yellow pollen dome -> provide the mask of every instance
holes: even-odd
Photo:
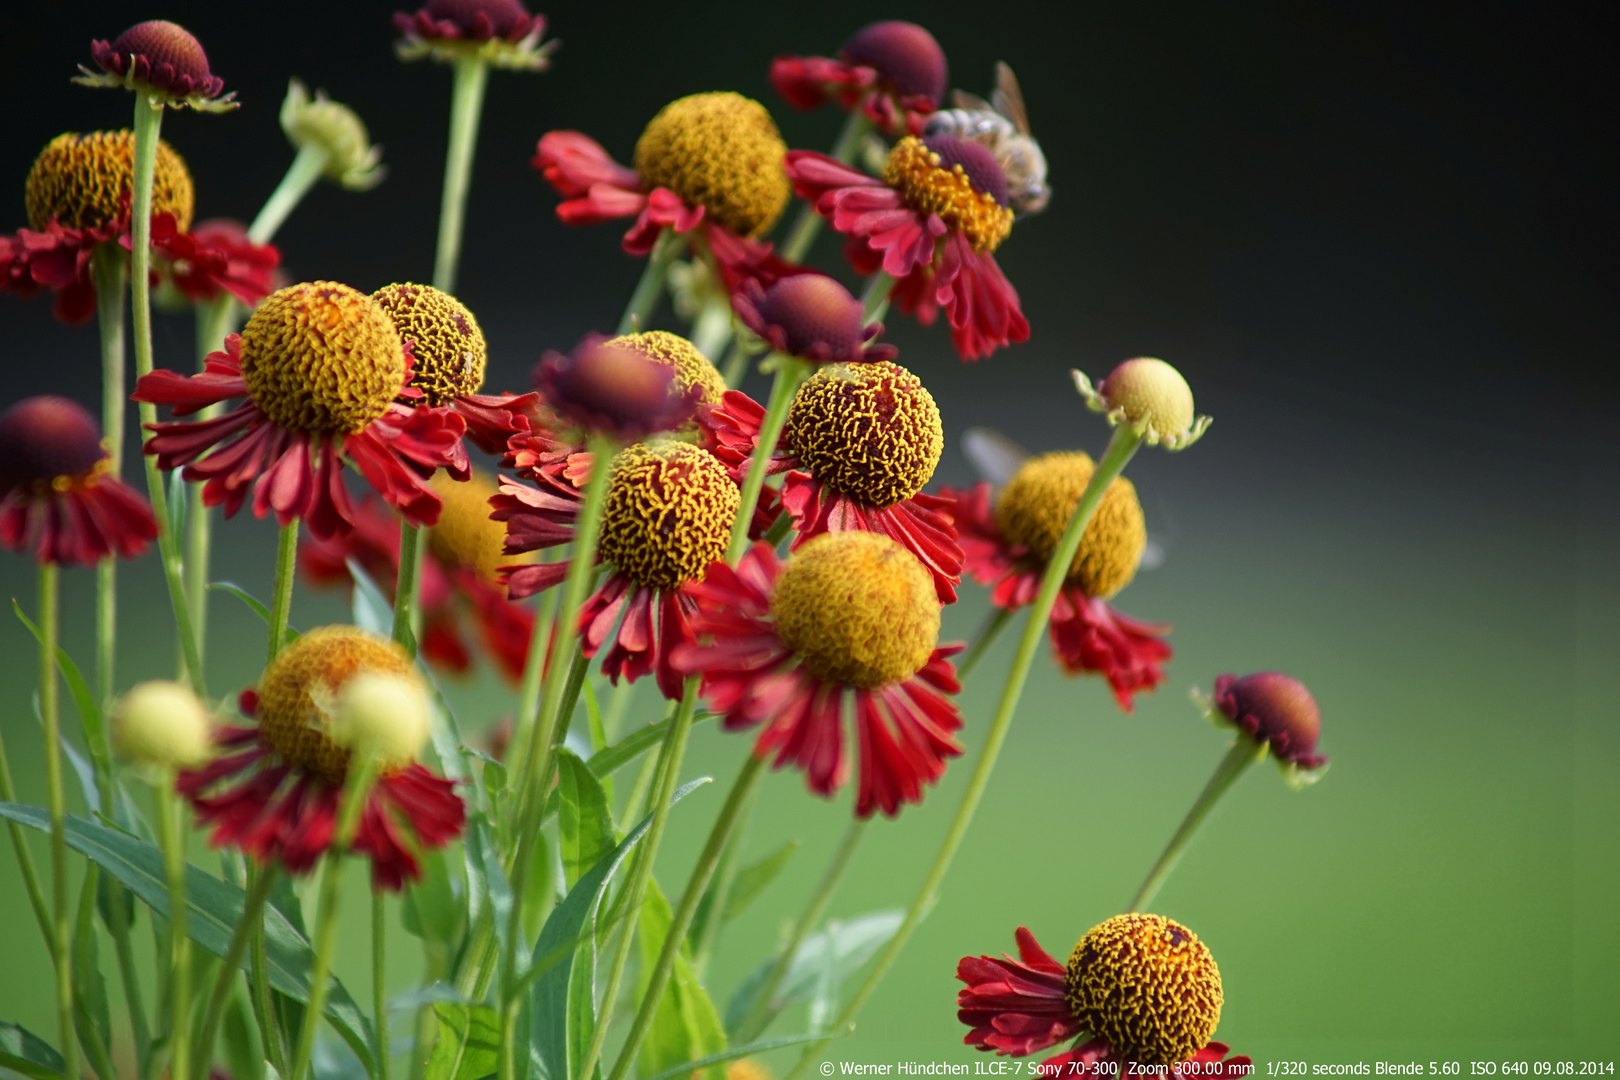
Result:
[[[604,342],[604,346],[628,349],[675,369],[670,392],[683,396],[694,387],[698,388],[699,402],[718,405],[727,388],[724,378],[710,361],[686,338],[664,331],[650,331],[620,336]]]
[[[899,191],[906,205],[919,212],[937,214],[946,225],[962,232],[977,252],[993,252],[1010,233],[1014,217],[1014,212],[989,193],[976,190],[961,164],[945,167],[939,154],[933,151],[919,138],[908,136],[897,143],[887,159],[882,176],[884,182]]]
[[[252,400],[273,422],[286,429],[326,435],[354,434],[385,414],[406,383],[402,340],[389,315],[369,296],[339,282],[318,281],[290,286],[273,293],[258,306],[241,333],[241,368]]]
[[[26,205],[30,229],[42,232],[53,218],[65,227],[82,229],[107,225],[127,212],[133,181],[134,138],[129,130],[82,134],[70,133],[55,137],[34,161],[26,180]],[[173,215],[180,230],[189,229],[194,213],[194,190],[192,178],[182,158],[162,139],[158,143],[153,189],[152,213]]]
[[[740,503],[739,489],[716,457],[695,445],[666,437],[628,446],[613,457],[599,545],[600,557],[639,585],[666,591],[704,577],[711,563],[723,557]]]
[[[371,297],[392,320],[402,340],[411,343],[413,359],[411,387],[422,390],[429,404],[437,407],[456,397],[479,392],[484,380],[487,357],[486,341],[473,314],[455,298],[431,286],[396,282],[376,291]]]
[[[1011,542],[1027,547],[1036,558],[1049,561],[1056,549],[1095,467],[1091,457],[1081,452],[1055,452],[1035,457],[1025,462],[999,496],[994,510],[998,527]],[[1077,586],[1090,598],[1108,599],[1130,583],[1138,568],[1147,540],[1143,513],[1132,482],[1120,476],[1109,485],[1083,535],[1066,583]]]
[[[505,525],[490,519],[489,499],[497,493],[496,485],[483,473],[474,471],[469,481],[461,482],[442,472],[437,472],[427,482],[443,504],[438,522],[427,531],[428,548],[434,556],[448,567],[469,569],[487,583],[494,583],[498,567],[531,562],[534,553],[513,556],[503,554]]]
[[[257,718],[261,737],[288,763],[331,784],[343,783],[350,752],[333,741],[329,733],[330,718],[316,705],[316,696],[330,701],[354,674],[368,672],[415,678],[409,657],[397,644],[373,636],[351,626],[328,626],[312,630],[281,650],[263,673],[257,691]]]
[[[1169,1066],[1184,1061],[1207,1045],[1218,1024],[1223,1002],[1219,969],[1208,949],[1193,932],[1171,920],[1151,914],[1130,914],[1113,917],[1090,930],[1076,946],[1067,965],[1066,1000],[1081,1029],[1108,1040],[1118,1058],[1146,1065]]]
[[[819,535],[800,548],[778,576],[771,608],[778,634],[811,674],[825,682],[870,689],[907,680],[926,664],[937,644],[942,612],[930,575],[912,553],[884,535],[858,530]]]
[[[912,373],[892,362],[823,365],[800,387],[791,406],[786,425],[788,443],[797,457],[821,482],[872,507],[887,507],[916,495],[932,476],[943,449],[942,420],[932,397]]]
[[[758,102],[733,92],[695,94],[667,104],[649,123],[637,143],[632,164],[646,186],[669,188],[690,204],[704,207],[710,217],[742,236],[758,236],[771,229],[788,203],[790,188],[783,167],[787,147],[768,111]]]

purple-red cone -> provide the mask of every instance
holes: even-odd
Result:
[[[1279,762],[1308,770],[1319,768],[1327,763],[1327,758],[1314,752],[1320,733],[1320,714],[1315,700],[1302,683],[1286,675],[1264,672],[1238,677],[1223,674],[1216,679],[1214,701],[1220,713],[1257,742],[1267,744]]]
[[[132,76],[135,81],[176,99],[215,99],[224,89],[224,81],[211,73],[207,56],[197,38],[176,23],[162,20],[152,20],[130,27],[111,42],[100,40],[91,42],[91,57],[102,70],[121,79]]]
[[[535,388],[564,421],[598,435],[611,435],[624,442],[635,442],[657,432],[674,429],[692,416],[700,399],[696,388],[686,394],[676,394],[673,387],[674,367],[650,359],[634,350],[606,344],[603,335],[591,334],[569,354],[548,351],[535,371]]]
[[[899,355],[893,345],[874,343],[883,330],[882,323],[864,324],[862,303],[831,277],[808,272],[782,278],[766,289],[757,280],[749,279],[733,297],[733,308],[740,319],[775,351],[819,363],[890,361]]]

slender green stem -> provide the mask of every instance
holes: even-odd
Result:
[[[702,979],[709,959],[718,940],[737,874],[742,849],[757,801],[758,788],[757,784],[751,791],[740,812],[739,819],[723,852],[710,891],[709,915],[692,950],[692,967],[696,978]]]
[[[114,885],[113,890],[114,900],[110,906],[112,914],[107,926],[114,945],[116,961],[124,991],[136,1058],[136,1076],[146,1077],[152,1047],[152,1039],[136,962],[129,932],[128,912],[123,899],[127,894]]]
[[[185,883],[185,831],[183,818],[173,786],[172,773],[160,777],[155,786],[160,835],[169,892],[171,961],[172,969],[170,976],[172,1015],[169,1031],[170,1077],[181,1078],[189,1077],[191,993],[190,937],[187,931],[188,911]]]
[[[791,231],[781,247],[781,255],[790,262],[803,262],[822,226],[823,220],[811,202],[802,206]],[[871,128],[871,123],[862,108],[854,108],[848,115],[830,156],[844,164],[851,163],[864,137]]]
[[[50,910],[42,890],[32,854],[20,825],[8,820],[8,826],[23,882],[40,930],[49,950],[54,954],[55,942]],[[0,799],[16,803],[17,799],[3,737],[3,731],[0,731]]]
[[[1048,565],[1030,614],[982,751],[960,805],[928,873],[895,934],[876,958],[869,972],[824,1037],[811,1044],[784,1080],[796,1080],[819,1058],[830,1040],[845,1032],[896,959],[916,927],[936,901],[939,888],[972,821],[1006,737],[1059,592],[1080,545],[1080,541],[1107,487],[1123,470],[1143,440],[1128,424],[1118,426],[1095,470]]]
[[[764,534],[764,541],[774,548],[778,547],[793,529],[793,520],[791,514],[781,513]]]
[[[281,648],[290,617],[293,587],[296,575],[297,545],[300,521],[296,517],[280,528],[266,658],[273,660]]]
[[[616,335],[645,331],[648,320],[656,309],[661,298],[668,267],[683,245],[682,239],[667,226],[660,234],[617,326]]]
[[[406,521],[401,521],[399,565],[395,589],[392,638],[414,657],[416,652],[421,623],[419,588],[424,554],[422,529]]]
[[[388,1021],[385,969],[386,939],[386,918],[382,891],[372,890],[372,942],[374,1014],[373,1018],[376,1041],[374,1053],[377,1064],[377,1080],[389,1080],[391,1072],[391,1054]]]
[[[257,926],[262,926],[263,910],[280,870],[274,863],[260,869],[247,892],[242,911],[218,970],[194,1047],[193,1060],[193,1077],[197,1080],[206,1080],[213,1057],[213,1050],[219,1027],[232,994],[243,956]]]
[[[286,1077],[288,1065],[279,1021],[269,982],[265,927],[261,908],[260,917],[245,921],[249,927],[250,963],[249,977],[253,1008],[260,1032],[266,1059],[280,1077]],[[273,865],[261,867],[250,861],[248,865],[248,880],[250,892],[258,888],[261,878],[278,873],[279,869]],[[266,888],[267,894],[274,887],[272,882]]]
[[[690,339],[695,348],[706,358],[717,358],[731,340],[733,333],[732,311],[728,298],[714,297],[704,303],[692,325]]]
[[[59,633],[59,569],[49,562],[39,567],[39,623],[41,631],[39,678],[39,704],[42,717],[51,837],[52,896],[50,945],[56,969],[57,1008],[60,1032],[60,1050],[65,1062],[64,1076],[78,1077],[78,1046],[75,1032],[71,942],[65,835],[65,795],[62,774],[56,651]]]
[[[970,648],[957,665],[957,680],[965,680],[970,671],[974,669],[990,647],[1010,621],[1014,613],[1012,609],[997,606],[992,611]]]
[[[748,531],[763,484],[770,459],[774,453],[797,389],[809,373],[809,364],[784,354],[774,354],[778,365],[766,413],[741,491],[741,500],[727,552],[727,561],[734,566],[749,546]]]
[[[882,320],[887,312],[890,296],[897,280],[885,270],[880,269],[870,278],[862,295],[863,311],[863,324],[868,325]]]
[[[746,336],[738,335],[733,341],[731,349],[722,369],[722,374],[728,388],[733,389],[739,388],[748,370],[748,363],[755,352]]]
[[[125,256],[117,244],[99,244],[91,255],[90,269],[95,287],[103,382],[103,429],[111,473],[116,476],[121,473],[127,391],[125,374],[124,321]],[[116,557],[110,556],[97,563],[96,686],[99,701],[105,705],[113,696],[116,640],[117,572]]]
[[[1240,733],[1219,763],[1208,781],[1132,899],[1128,911],[1141,912],[1150,904],[1179,861],[1206,817],[1225,793],[1249,767],[1265,755],[1267,747]]]
[[[184,553],[185,585],[191,621],[201,662],[206,664],[212,529],[214,511],[204,503],[202,485],[193,485],[189,492]],[[239,309],[234,296],[222,290],[218,297],[196,308],[196,346],[199,373],[204,370],[207,355],[223,348],[223,339],[233,328]],[[197,417],[201,422],[221,416],[223,407],[217,403],[200,410]]]
[[[487,83],[488,67],[482,58],[464,56],[455,61],[450,124],[433,283],[434,287],[453,294],[462,241],[467,195],[484,94]]]
[[[530,748],[530,739],[537,717],[543,673],[558,596],[557,590],[548,590],[539,602],[519,691],[512,736],[506,758],[508,767],[517,762],[521,767],[512,775],[522,775]],[[549,550],[540,553],[540,562],[548,561]]]
[[[721,854],[740,815],[740,810],[763,774],[764,759],[749,754],[711,831],[673,917],[659,955],[650,974],[639,1008],[608,1080],[622,1080],[632,1066],[649,1029],[698,905],[711,879]],[[649,867],[656,852],[655,846],[641,852]],[[671,776],[678,774],[679,760],[672,760]],[[638,912],[632,911],[627,932],[632,929]],[[652,844],[655,838],[650,834],[646,843]]]
[[[318,182],[329,161],[328,152],[313,145],[306,145],[300,149],[290,167],[248,228],[247,237],[254,244],[266,244],[313,186]]]

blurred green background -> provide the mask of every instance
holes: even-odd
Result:
[[[1601,23],[1593,12],[1474,7],[1465,21],[1390,5],[1152,5],[987,13],[977,6],[836,4],[805,14],[740,5],[548,10],[565,45],[552,74],[493,79],[480,146],[461,291],[492,339],[492,384],[520,388],[534,359],[615,317],[639,269],[617,251],[617,227],[565,231],[526,159],[543,130],[579,126],[625,160],[642,123],[673,95],[733,86],[772,105],[792,146],[827,147],[837,118],[779,110],[763,75],[775,52],[824,53],[873,17],[915,17],[933,28],[952,58],[954,84],[981,91],[996,58],[1017,68],[1053,168],[1053,209],[1019,227],[997,257],[1023,295],[1033,340],[976,366],[958,363],[943,332],[891,319],[891,338],[940,400],[949,443],[939,480],[969,482],[961,432],[989,424],[1036,449],[1101,448],[1107,431],[1070,393],[1068,367],[1099,375],[1130,354],[1162,354],[1184,370],[1215,427],[1185,455],[1146,450],[1130,468],[1167,559],[1116,600],[1126,614],[1175,623],[1170,681],[1124,717],[1098,681],[1063,679],[1042,654],[984,805],[932,912],[833,1060],[973,1060],[954,1010],[956,959],[1007,950],[1024,924],[1060,959],[1085,930],[1123,907],[1226,746],[1186,698],[1221,673],[1277,669],[1304,679],[1321,703],[1330,774],[1310,791],[1290,792],[1267,764],[1250,772],[1213,816],[1155,906],[1201,934],[1221,964],[1227,1001],[1218,1037],[1259,1062],[1612,1057],[1620,990],[1620,729],[1613,700],[1620,526],[1605,215],[1588,212],[1613,157],[1584,106]],[[224,119],[172,113],[164,128],[198,176],[201,214],[251,215],[290,158],[273,123],[284,77],[296,73],[361,109],[395,172],[364,197],[321,187],[279,237],[291,272],[372,286],[428,274],[447,99],[444,72],[391,60],[385,5],[288,4],[226,16],[219,6],[173,2],[162,13],[112,3],[0,13],[4,40],[28,45],[0,77],[12,94],[50,90],[10,123],[0,174],[18,189],[0,229],[22,225],[21,179],[34,152],[60,130],[126,124],[127,97],[66,86],[86,39],[159,14],[197,30],[245,106]],[[707,978],[720,1007],[794,914],[849,820],[849,795],[825,804],[788,773],[768,777],[745,855],[803,840],[791,866],[725,939]],[[967,753],[923,803],[873,827],[831,912],[837,918],[906,905],[955,808],[1006,670],[1010,633],[962,693]],[[8,399],[51,390],[94,402],[95,331],[52,324],[47,301],[3,299]],[[52,1033],[47,966],[9,853],[0,865],[0,1017]],[[680,805],[658,867],[666,892],[677,893],[749,742],[705,724],[694,736],[686,773],[718,780]],[[31,638],[11,619],[0,625],[0,720],[24,800],[42,802]],[[151,555],[124,571],[120,685],[173,670],[166,602]],[[214,601],[210,685],[221,696],[253,682],[262,657],[261,623],[231,598]],[[267,596],[274,530],[245,517],[221,527],[217,576]],[[82,663],[90,655],[91,577],[65,574],[65,645]],[[488,677],[452,690],[468,729],[492,724],[512,700]],[[302,628],[345,617],[340,597],[299,592],[292,619]],[[188,320],[158,320],[159,361],[190,364]],[[946,636],[969,637],[984,618],[983,589],[965,587]],[[0,559],[0,594],[33,606],[29,565]],[[389,972],[402,992],[419,966],[414,940],[395,934]],[[355,997],[369,1001],[367,953],[355,947],[338,968]],[[364,941],[364,890],[353,888],[347,940]],[[816,257],[835,266],[837,242],[823,238]]]

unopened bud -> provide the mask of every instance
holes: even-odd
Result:
[[[359,754],[375,754],[383,767],[402,767],[410,763],[427,743],[430,731],[426,697],[419,681],[411,676],[362,670],[343,683],[330,702],[331,734],[334,741]]]
[[[365,124],[351,108],[327,98],[324,91],[317,91],[313,99],[304,85],[296,78],[291,80],[280,112],[280,123],[289,140],[300,149],[313,146],[326,153],[327,161],[323,174],[329,179],[351,190],[367,190],[381,181],[386,171],[380,166],[381,149],[371,143]]]
[[[1095,390],[1086,376],[1077,370],[1072,372],[1077,388],[1092,410],[1105,413],[1111,424],[1127,423],[1151,445],[1163,444],[1169,451],[1181,450],[1195,442],[1209,426],[1211,418],[1195,415],[1193,396],[1188,383],[1173,366],[1157,358],[1139,357],[1120,364]]]
[[[156,680],[139,684],[126,693],[115,705],[111,715],[112,735],[117,752],[136,764],[181,769],[199,766],[212,755],[212,722],[205,704],[187,687],[174,681]]]

